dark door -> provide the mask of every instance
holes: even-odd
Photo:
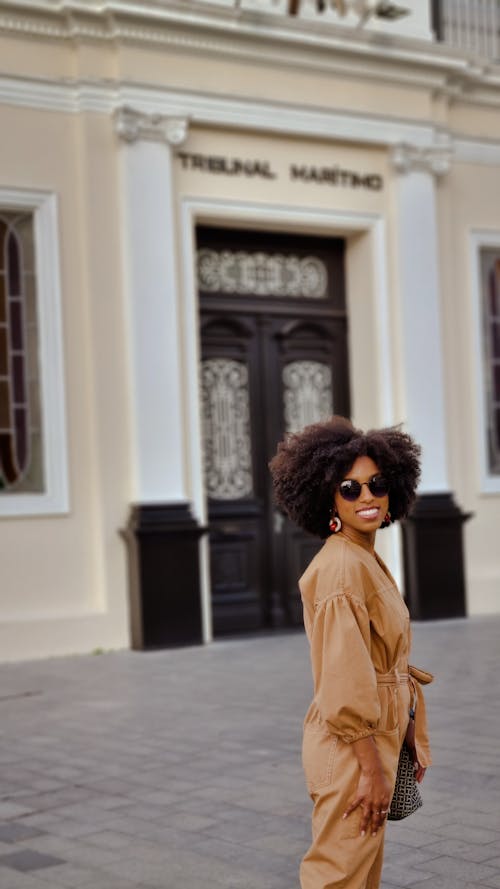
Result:
[[[297,581],[320,544],[283,517],[273,506],[268,464],[282,436],[335,413],[349,415],[349,396],[342,240],[256,232],[201,228],[197,232],[197,263],[200,298],[202,364],[201,371],[205,480],[208,500],[212,603],[215,634],[297,625],[303,621]]]

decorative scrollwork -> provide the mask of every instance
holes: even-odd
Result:
[[[232,359],[213,358],[202,361],[202,411],[204,435],[204,457],[206,487],[209,498],[222,500],[235,500],[249,495],[253,492],[248,375],[247,365]]]
[[[188,118],[174,117],[158,114],[147,114],[126,106],[122,106],[115,111],[115,129],[119,137],[125,142],[133,143],[140,139],[162,141],[173,147],[177,147],[183,144],[187,136],[188,128]]]
[[[299,360],[288,363],[283,369],[282,376],[284,387],[283,393],[285,429],[286,433],[297,433],[307,425],[329,418],[333,413],[332,386],[332,376],[330,367],[324,363],[308,360]]]
[[[324,262],[316,256],[299,257],[292,255],[268,254],[261,251],[255,252],[220,250],[201,248],[197,254],[198,288],[204,292],[274,297],[288,297],[321,299],[326,297],[328,280],[327,269]]]

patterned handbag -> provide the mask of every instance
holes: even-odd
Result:
[[[406,744],[404,742],[400,753],[394,793],[391,803],[388,815],[388,820],[396,821],[401,820],[410,815],[423,805],[420,793],[415,777],[414,765],[412,756]]]

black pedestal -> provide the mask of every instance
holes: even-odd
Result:
[[[405,598],[412,618],[418,620],[458,617],[466,616],[465,582],[463,544],[463,524],[472,514],[463,513],[455,503],[451,493],[423,494],[418,498],[410,516],[403,523]]]
[[[199,539],[206,529],[200,527],[192,517],[188,503],[133,505],[127,527],[123,533],[128,545],[132,648],[140,649],[196,644],[202,642],[202,626],[199,549]]]

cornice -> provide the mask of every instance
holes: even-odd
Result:
[[[436,127],[429,123],[328,109],[295,103],[248,99],[235,96],[167,89],[129,82],[69,81],[62,82],[45,79],[8,77],[0,75],[0,103],[43,110],[77,114],[84,112],[112,114],[120,107],[129,107],[143,114],[177,118],[187,118],[194,124],[292,135],[313,138],[356,141],[361,143],[385,146],[402,142],[424,146],[434,143]]]
[[[474,139],[428,122],[374,114],[364,114],[299,104],[245,99],[234,96],[166,89],[138,83],[86,81],[54,81],[46,79],[8,77],[0,75],[0,104],[68,114],[96,113],[109,116],[116,115],[119,109],[133,109],[133,114],[143,115],[143,128],[147,119],[151,127],[156,126],[155,139],[161,120],[189,120],[190,126],[211,126],[237,130],[370,145],[401,150],[402,146],[423,152],[436,150],[435,160],[453,149],[453,161],[500,166],[500,140]],[[130,134],[134,131],[131,123]]]
[[[443,45],[428,41],[338,26],[330,22],[290,17],[222,6],[196,0],[74,0],[0,0],[0,33],[24,35],[34,38],[78,42],[93,41],[171,47],[177,50],[286,68],[299,68],[352,77],[424,87],[451,98],[458,97],[475,101],[500,103],[500,67],[480,64]]]

